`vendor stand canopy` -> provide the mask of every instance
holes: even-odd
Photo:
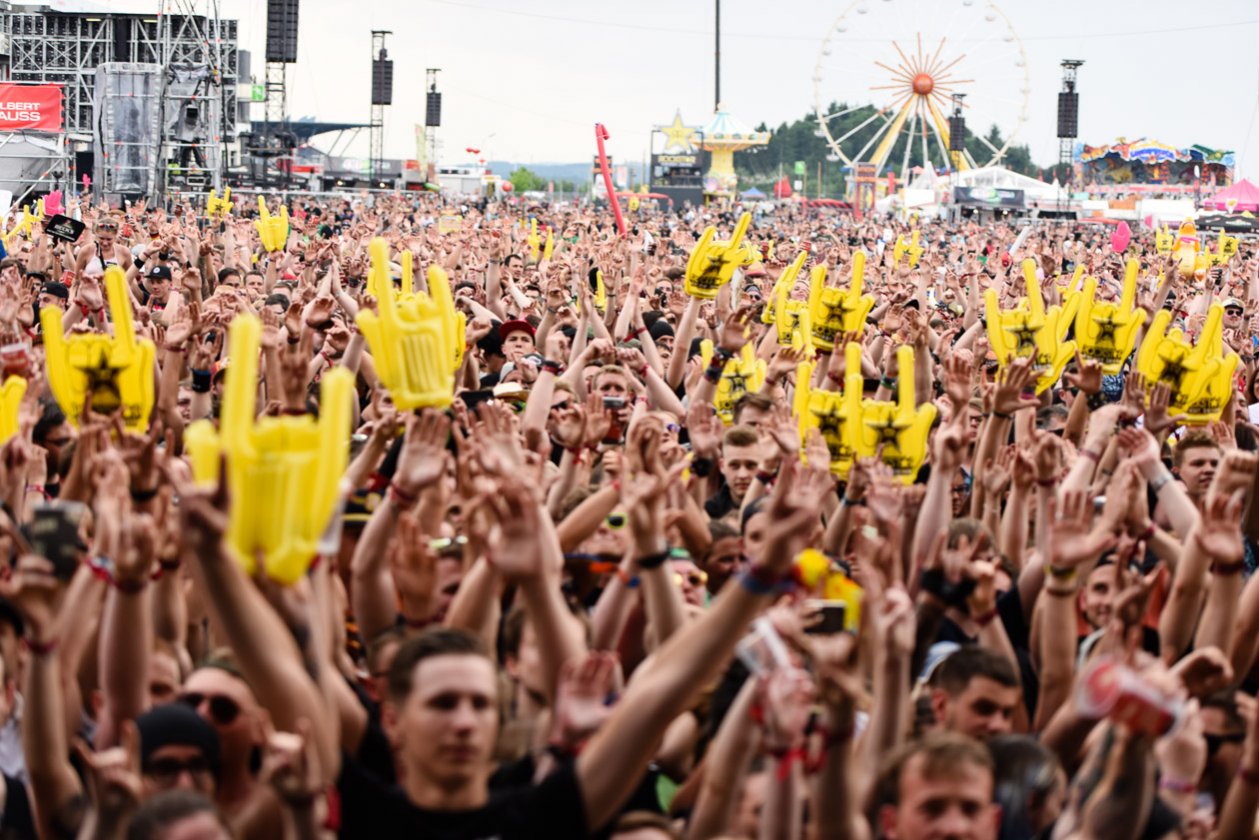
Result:
[[[1259,211],[1259,187],[1247,179],[1243,179],[1218,192],[1203,204],[1204,208],[1237,212],[1247,211],[1254,212]]]

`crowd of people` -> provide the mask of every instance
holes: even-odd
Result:
[[[8,558],[0,585],[0,837],[163,838],[743,838],[1251,838],[1259,805],[1259,600],[1255,357],[1259,251],[1247,241],[1231,259],[1189,278],[1143,233],[1119,256],[1102,226],[853,217],[789,204],[754,216],[737,250],[704,251],[738,237],[742,208],[634,207],[619,232],[607,207],[451,202],[429,194],[291,199],[279,245],[248,208],[109,206],[84,195],[66,204],[87,228],[77,243],[51,237],[39,223],[11,239],[0,267],[0,538]],[[277,420],[321,414],[320,385],[340,368],[353,379],[351,434],[335,512],[293,581],[279,581],[230,537],[252,490],[208,474],[184,446],[195,424],[218,423],[233,369],[253,371],[253,360],[231,356],[230,326],[243,317],[260,321],[256,414]],[[1037,352],[1008,354],[994,312],[1061,307],[1095,277],[1098,301],[1123,299],[1126,258],[1138,262],[1133,310],[1164,311],[1192,345],[1222,308],[1222,350],[1240,358],[1210,419],[1179,413],[1175,381],[1147,382],[1129,345],[1115,365],[1076,352],[1059,375]],[[431,266],[445,271],[463,333],[448,393],[415,411],[395,406],[382,353],[359,328],[385,295],[439,295]],[[854,448],[800,397],[852,392],[925,418],[920,457],[893,433],[871,452]],[[827,351],[787,333],[785,301],[807,301],[814,268],[825,288],[873,300]],[[154,347],[151,382],[120,383],[127,330]],[[71,359],[82,400],[64,384],[63,339],[115,350]],[[300,511],[322,488],[300,486],[283,503]],[[417,292],[402,288],[409,259]]]

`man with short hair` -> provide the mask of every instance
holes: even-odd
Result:
[[[745,496],[756,476],[762,461],[762,452],[759,433],[752,426],[736,425],[727,430],[724,437],[718,465],[724,480],[721,490],[705,502],[705,509],[709,517],[714,520],[722,519],[740,510]]]
[[[925,838],[949,838],[953,840],[996,840],[1001,822],[1001,808],[994,803],[994,766],[989,750],[973,739],[953,733],[940,733],[906,745],[889,757],[879,777],[878,829],[885,840],[921,840]]]
[[[1193,430],[1186,433],[1175,445],[1173,456],[1174,475],[1185,485],[1185,491],[1196,507],[1201,508],[1221,460],[1221,450],[1218,442],[1206,430]]]
[[[975,645],[967,645],[952,653],[938,665],[932,675],[931,703],[938,729],[960,733],[980,740],[1010,732],[1014,713],[1021,698],[1020,681],[1013,665],[1006,657],[989,649]]]

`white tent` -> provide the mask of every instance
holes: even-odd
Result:
[[[956,174],[956,185],[963,187],[984,187],[1022,190],[1028,202],[1036,201],[1057,200],[1062,188],[1056,183],[1050,184],[1038,179],[1018,173],[1001,166],[990,166],[960,171]]]

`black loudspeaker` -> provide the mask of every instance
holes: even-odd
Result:
[[[949,152],[965,152],[965,134],[966,130],[964,117],[960,116],[951,116],[949,119]]]
[[[393,78],[393,61],[388,59],[375,59],[372,63],[372,80],[371,105],[392,105]]]
[[[1062,138],[1076,138],[1078,134],[1078,94],[1074,92],[1060,92],[1058,98],[1058,108],[1057,137]]]
[[[298,12],[298,0],[268,0],[267,11],[266,50],[266,61],[271,62],[293,63],[297,62]]]
[[[427,92],[425,127],[439,127],[441,124],[441,100],[442,94],[434,91]]]

